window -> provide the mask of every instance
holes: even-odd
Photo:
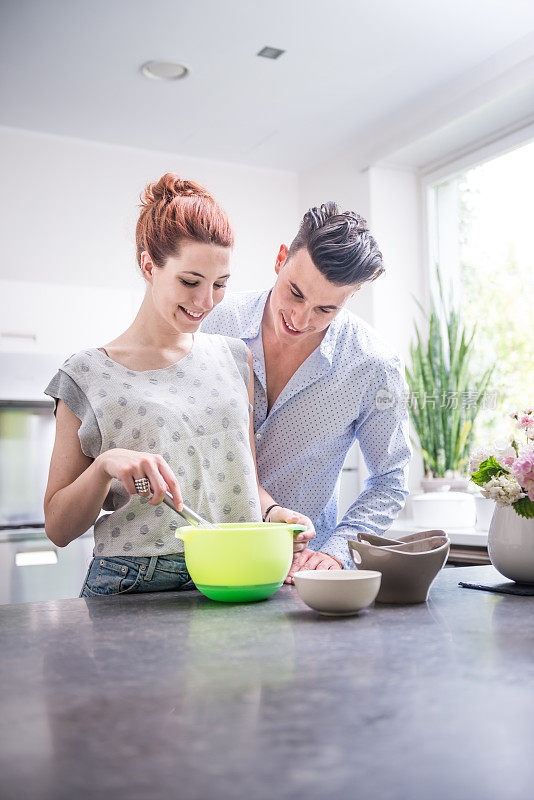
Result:
[[[510,433],[506,412],[534,404],[534,210],[532,181],[534,177],[534,141],[431,185],[434,260],[439,264],[445,286],[451,283],[465,323],[470,326],[476,325],[476,352],[471,368],[481,373],[493,363],[494,369],[490,388],[474,434],[474,444],[482,444]]]

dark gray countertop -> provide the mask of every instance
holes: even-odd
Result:
[[[350,618],[322,618],[302,604],[294,587],[285,587],[264,603],[227,606],[206,600],[197,591],[21,604],[1,607],[1,676],[0,797],[4,800],[103,798],[203,800],[353,798],[379,800],[493,800],[526,800],[534,795],[534,598],[490,594],[457,587],[458,580],[494,581],[499,577],[491,566],[444,570],[434,584],[428,604],[401,607],[377,606]]]

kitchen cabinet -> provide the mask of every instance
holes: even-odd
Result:
[[[0,352],[62,353],[66,356],[83,348],[101,345],[116,337],[132,323],[142,298],[143,286],[132,277],[132,288],[89,287],[59,284],[0,280]]]
[[[240,605],[216,603],[192,591],[65,600],[0,607],[2,714],[0,726],[0,764],[3,798],[135,798],[195,800],[290,800],[344,800],[354,797],[377,800],[523,800],[532,796],[534,765],[532,757],[532,720],[534,716],[534,629],[531,622],[534,598],[491,594],[458,587],[458,581],[497,582],[500,576],[491,566],[442,570],[433,586],[428,603],[409,606],[378,605],[349,618],[322,618],[302,604],[294,587],[285,586],[268,601]]]
[[[64,548],[58,548],[47,538],[44,529],[28,529],[23,530],[0,530],[0,605],[7,604],[73,598],[79,595],[91,560],[94,543],[93,530],[87,532]]]
[[[359,444],[356,442],[349,450],[344,462],[340,477],[339,488],[338,513],[338,523],[342,520],[343,516],[347,510],[354,502],[360,493],[362,489],[360,477],[361,473],[360,466],[360,460],[363,460],[360,453]]]

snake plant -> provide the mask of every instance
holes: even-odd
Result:
[[[438,268],[437,279],[439,290],[439,303],[431,302],[430,315],[418,304],[425,318],[427,331],[424,338],[415,323],[415,340],[410,346],[411,368],[406,370],[410,394],[410,414],[419,442],[427,477],[442,477],[451,472],[459,474],[467,461],[471,434],[494,368],[489,369],[478,379],[472,376],[470,364],[474,349],[475,327],[470,331],[460,322],[458,309],[454,307],[452,289],[448,304],[445,300],[441,278]]]

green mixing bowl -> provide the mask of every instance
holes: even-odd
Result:
[[[229,602],[255,601],[265,599],[280,588],[292,563],[293,547],[293,535],[307,529],[303,525],[276,523],[223,523],[217,528],[205,528],[193,526],[183,527],[176,530],[176,536],[184,541],[186,565],[190,575],[199,590],[213,600]]]

